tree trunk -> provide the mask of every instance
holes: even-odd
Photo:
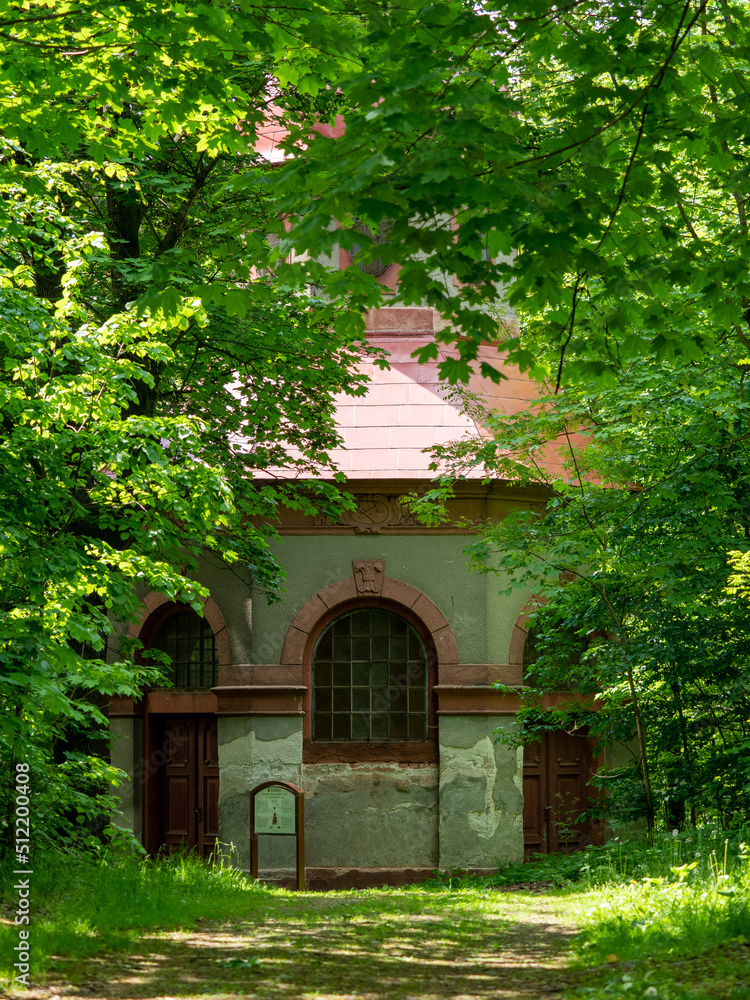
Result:
[[[139,195],[134,183],[107,178],[106,189],[108,242],[113,265],[111,271],[111,285],[116,308],[122,310],[139,295],[138,286],[127,278],[117,266],[118,262],[131,261],[134,265],[140,256],[140,245],[139,234],[141,219],[141,207]]]
[[[642,778],[646,800],[647,810],[647,821],[649,836],[653,837],[654,827],[654,808],[644,729],[643,727],[638,696],[635,686],[632,668],[628,657],[626,663],[627,677],[631,696],[637,732],[637,738],[639,747]]]

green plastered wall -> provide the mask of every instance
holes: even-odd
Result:
[[[274,553],[287,571],[286,592],[281,602],[269,606],[261,595],[256,595],[253,605],[251,663],[274,663],[279,661],[286,632],[295,615],[316,592],[333,583],[352,576],[352,560],[386,560],[385,575],[403,582],[421,591],[435,603],[450,624],[457,642],[460,663],[507,663],[511,633],[527,599],[520,593],[510,598],[498,595],[505,585],[504,579],[491,574],[470,573],[464,550],[471,536],[442,535],[383,536],[379,535],[335,536],[322,534],[314,536],[288,536],[274,547]]]
[[[249,870],[249,791],[267,780],[287,781],[300,787],[302,779],[302,717],[284,717],[239,716],[235,717],[220,717],[218,721],[218,744],[220,781],[219,802],[220,842],[230,848],[232,862],[245,870]],[[259,865],[261,869],[293,870],[295,866],[295,848],[293,838],[264,838],[260,842]]]
[[[141,718],[112,718],[110,722],[111,743],[110,756],[111,764],[124,772],[128,779],[116,790],[121,816],[117,818],[118,823],[131,830],[140,841],[142,834],[143,791],[142,756],[143,728]]]
[[[301,764],[301,729],[294,729],[298,743],[291,744],[280,719],[220,720],[222,838],[237,841],[246,830],[248,789],[273,776],[301,784],[305,792],[306,862],[312,867],[408,868],[486,868],[523,858],[521,759],[518,752],[495,742],[494,729],[514,726],[513,718],[497,716],[452,716],[439,719],[440,765],[411,765],[395,763],[331,763]],[[470,573],[464,551],[470,537],[449,535],[378,536],[286,536],[273,552],[288,571],[284,599],[272,606],[256,595],[252,610],[251,663],[279,663],[286,633],[295,615],[320,589],[352,575],[352,560],[385,560],[385,575],[421,591],[436,604],[454,631],[461,663],[507,664],[512,631],[526,599],[522,594],[512,599],[498,595],[505,582],[496,576]],[[284,855],[281,843],[266,844],[265,867],[290,871],[294,857]],[[262,720],[269,725],[262,733],[254,730]],[[290,734],[299,720],[287,719]]]
[[[196,578],[209,589],[211,596],[216,603],[226,623],[232,647],[233,658],[236,663],[252,662],[251,641],[252,610],[253,606],[250,578],[235,566],[230,572],[225,565],[214,558],[204,557],[201,561]]]
[[[508,747],[497,741],[493,731],[499,729],[510,732],[516,725],[515,720],[506,716],[452,716],[440,718],[439,727],[440,775],[440,820],[439,835],[441,868],[484,868],[523,860],[523,824],[522,749]]]
[[[513,718],[494,716],[446,716],[439,719],[439,764],[365,763],[302,763],[302,717],[239,715],[218,717],[220,839],[235,866],[249,869],[249,791],[265,780],[291,781],[305,789],[307,866],[323,868],[490,868],[501,862],[520,860],[523,853],[521,764],[518,753],[494,742],[493,729],[515,725]],[[507,664],[512,631],[527,595],[499,596],[506,581],[491,574],[470,574],[464,550],[472,537],[452,535],[288,535],[273,548],[288,575],[283,600],[271,605],[242,578],[207,558],[196,575],[208,587],[228,627],[234,663],[276,664],[280,661],[284,639],[295,615],[319,590],[342,579],[352,579],[352,560],[385,560],[385,575],[419,590],[434,602],[453,629],[461,664]],[[139,834],[141,823],[141,782],[137,773],[143,743],[140,720],[113,719],[113,761],[134,778],[120,790],[127,822]],[[260,870],[289,875],[295,867],[293,838],[264,838],[260,842]]]
[[[249,791],[266,780],[289,781],[305,789],[306,864],[315,867],[436,867],[438,862],[438,767],[423,765],[404,766],[394,763],[353,764],[302,764],[302,718],[245,716],[220,718],[218,728],[220,780],[220,841],[227,846],[232,862],[245,870],[249,868]],[[259,869],[284,874],[294,870],[295,860],[293,838],[260,838]]]
[[[308,862],[311,866],[381,868],[438,867],[439,768],[434,765],[401,765],[393,763],[324,764],[304,764],[304,779],[306,822],[306,847]]]

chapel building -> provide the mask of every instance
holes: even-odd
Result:
[[[331,455],[357,505],[334,520],[282,511],[275,553],[287,572],[286,593],[273,605],[234,572],[207,558],[197,576],[210,592],[202,617],[154,592],[144,594],[141,620],[130,633],[171,656],[173,687],[145,692],[141,700],[111,699],[112,762],[131,777],[121,791],[126,820],[149,851],[189,848],[206,857],[220,849],[242,870],[249,867],[249,794],[267,780],[291,781],[305,793],[305,840],[308,889],[401,884],[430,876],[437,869],[493,870],[498,864],[520,861],[526,851],[575,849],[591,841],[592,826],[574,822],[584,807],[594,762],[585,736],[561,732],[522,751],[497,740],[516,726],[517,696],[495,690],[497,680],[515,689],[523,684],[526,594],[500,595],[506,582],[492,574],[469,573],[464,549],[473,537],[472,526],[503,518],[513,508],[545,505],[545,492],[476,477],[457,483],[449,524],[422,526],[398,500],[402,495],[426,490],[434,477],[427,448],[482,431],[440,384],[436,362],[417,364],[411,353],[433,339],[439,318],[431,308],[385,307],[368,314],[367,338],[389,353],[389,371],[363,361],[372,382],[365,397],[338,397],[336,414],[344,445]],[[499,386],[476,378],[469,389],[506,413],[526,407],[535,395],[533,383],[510,369]],[[267,878],[288,879],[295,865],[292,838],[261,838],[260,867]]]

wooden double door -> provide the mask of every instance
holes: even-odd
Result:
[[[215,717],[182,715],[162,718],[157,723],[158,740],[161,751],[160,756],[158,804],[159,846],[169,851],[194,850],[200,857],[209,858],[214,850],[219,833],[218,824],[219,776],[218,758],[217,721]]]
[[[599,840],[600,828],[589,819],[580,820],[581,814],[588,808],[592,790],[587,786],[595,769],[591,744],[587,736],[560,730],[544,734],[542,739],[525,745],[523,776],[524,804],[524,846],[526,856],[536,852],[554,852],[571,853]]]

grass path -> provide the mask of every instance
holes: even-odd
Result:
[[[566,900],[558,896],[485,890],[458,895],[440,892],[384,890],[372,893],[298,894],[273,893],[253,908],[251,920],[233,919],[230,924],[198,918],[190,926],[175,930],[145,929],[117,947],[83,958],[53,958],[43,984],[38,980],[30,992],[9,993],[27,1000],[51,1000],[58,997],[110,1000],[214,998],[224,1000],[249,996],[263,1000],[382,1000],[479,1000],[485,998],[548,1000],[563,997],[580,985],[595,986],[598,972],[566,970],[566,954],[573,929],[565,917]]]

